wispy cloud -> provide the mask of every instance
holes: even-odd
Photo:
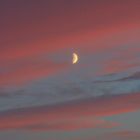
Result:
[[[102,127],[108,127],[114,125],[110,123],[109,124],[103,121],[100,121],[91,123],[92,121],[88,122],[87,120],[89,117],[94,119],[94,118],[98,117],[111,116],[116,114],[120,114],[128,112],[137,111],[140,107],[140,94],[138,93],[132,93],[134,94],[120,95],[107,97],[88,99],[90,100],[81,100],[74,102],[70,102],[68,103],[51,106],[44,106],[27,108],[12,110],[7,111],[3,112],[0,113],[0,128],[1,130],[14,129],[30,128],[30,126],[39,126],[42,124],[46,124],[47,129],[55,130],[55,129],[59,130],[64,129],[75,129],[95,126],[97,127],[101,126]],[[80,117],[84,119],[84,121],[80,120]],[[79,121],[76,123],[77,118]]]

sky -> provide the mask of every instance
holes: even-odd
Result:
[[[0,0],[0,139],[5,140],[84,140],[140,140],[140,46],[140,0],[11,0]],[[72,64],[72,56],[73,52],[77,54],[79,58],[77,64]]]

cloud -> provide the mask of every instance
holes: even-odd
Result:
[[[140,138],[140,132],[139,131],[125,130],[121,130],[119,131],[115,131],[102,134],[91,137],[89,137],[88,140],[94,140],[92,139],[99,140],[103,140],[101,139],[108,140],[119,140],[117,139],[122,140],[133,140],[131,139],[135,140],[139,140]],[[87,138],[83,138],[82,140],[86,140]]]
[[[6,84],[19,83],[23,81],[29,81],[33,79],[37,79],[44,77],[50,73],[55,69],[60,69],[51,64],[46,64],[43,66],[38,65],[34,66],[33,62],[29,66],[27,61],[37,60],[35,59],[44,56],[42,55],[48,56],[61,51],[66,50],[77,50],[88,53],[97,54],[101,52],[108,52],[112,49],[120,48],[121,50],[123,44],[135,43],[138,44],[139,42],[139,25],[140,21],[138,17],[139,17],[139,7],[137,7],[138,3],[136,0],[132,1],[126,1],[122,2],[115,0],[112,4],[112,1],[108,0],[106,2],[102,1],[98,2],[99,1],[73,1],[69,2],[68,0],[59,3],[55,0],[57,2],[45,1],[39,2],[35,0],[33,3],[28,3],[28,7],[26,3],[11,3],[10,1],[7,3],[2,2],[1,6],[2,12],[1,18],[2,24],[0,22],[1,38],[0,46],[0,80],[1,78],[0,84]],[[104,68],[103,74],[127,69],[132,66],[120,62],[111,61],[106,63],[108,66]],[[23,68],[23,61],[27,63]],[[1,70],[1,69],[8,73],[4,74]],[[40,64],[44,65],[44,60]],[[17,64],[18,66],[18,71],[17,68]]]
[[[140,139],[140,132],[136,131],[126,130],[122,130],[120,131],[113,132],[111,133],[105,135],[107,136],[104,136],[105,138],[110,140],[115,139],[126,140],[130,140],[135,139],[136,140]]]
[[[132,75],[128,77],[120,79],[120,81],[135,80],[140,80],[140,72],[137,72]]]
[[[140,72],[133,72],[135,73],[128,75],[130,76],[123,76],[123,78],[121,77],[122,78],[118,78],[114,80],[108,80],[110,79],[106,80],[103,80],[95,81],[95,83],[100,83],[105,82],[103,83],[112,82],[122,82],[134,80],[140,80]],[[108,75],[107,75],[105,76],[110,76]],[[115,75],[115,74],[114,73],[114,75]]]
[[[129,136],[135,137],[136,136],[137,138],[137,135],[140,139],[140,133],[136,131],[118,131],[120,132],[116,132],[112,133],[113,136],[124,137],[131,137]]]
[[[140,107],[140,94],[138,93],[132,93],[134,94],[120,95],[112,96],[96,98],[85,100],[80,100],[78,101],[65,103],[52,106],[43,106],[18,109],[0,112],[0,130],[15,129],[20,129],[25,128],[31,126],[39,126],[42,124],[50,125],[46,128],[53,130],[60,129],[60,130],[65,129],[78,129],[86,127],[90,127],[94,126],[95,122],[91,123],[87,122],[87,118],[92,118],[110,116],[134,111],[138,110]],[[103,121],[97,123],[97,127],[99,126],[108,127],[108,123],[107,123]],[[80,119],[81,118],[85,119],[85,121],[86,122],[82,121],[75,123],[75,119],[76,120]],[[42,128],[43,130],[43,125],[40,129]]]
[[[114,122],[104,121],[106,120],[101,120],[94,118],[82,118],[81,116],[81,118],[69,120],[57,121],[58,122],[53,121],[55,122],[50,122],[49,124],[49,122],[46,124],[42,124],[36,125],[26,126],[20,129],[30,130],[39,131],[51,131],[49,130],[56,131],[54,130],[61,131],[72,131],[84,129],[95,128],[110,128],[119,126],[119,124]]]
[[[25,62],[25,64],[21,62],[20,66],[17,67],[10,71],[2,73],[0,73],[0,80],[1,78],[0,83],[2,85],[12,85],[10,84],[15,85],[26,84],[32,81],[33,80],[39,79],[44,77],[48,77],[48,76],[53,74],[59,71],[61,71],[68,67],[68,65],[70,64],[66,63],[61,62],[63,63],[50,62],[52,61],[48,62],[47,60],[43,60],[41,61],[36,61],[32,63],[28,63],[27,61],[27,65]],[[13,66],[14,68],[14,65]]]

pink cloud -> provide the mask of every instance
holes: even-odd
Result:
[[[93,128],[110,128],[119,126],[119,124],[114,122],[104,121],[106,120],[101,120],[94,118],[84,118],[80,117],[83,119],[78,118],[80,119],[64,120],[55,122],[55,121],[45,124],[34,125],[28,126],[21,128],[22,129],[32,130],[37,131],[46,131],[51,130],[66,131],[70,131],[82,129]]]
[[[51,75],[60,71],[62,71],[68,67],[70,65],[67,63],[62,63],[46,62],[39,62],[35,64],[33,63],[24,65],[24,64],[17,68],[13,70],[3,73],[0,74],[0,84],[3,85],[15,85],[26,84],[32,81],[40,78],[47,77]]]
[[[48,129],[50,128],[51,130],[58,129],[62,130],[63,129],[67,129],[65,130],[72,129],[70,130],[84,128],[95,126],[98,127],[107,127],[115,125],[115,123],[113,124],[109,124],[103,121],[98,120],[92,123],[91,124],[92,121],[87,122],[88,118],[92,118],[110,116],[134,111],[138,110],[140,107],[140,94],[138,93],[132,93],[134,94],[119,95],[115,96],[105,97],[87,100],[79,101],[71,103],[62,104],[54,106],[46,106],[21,109],[13,110],[5,112],[1,112],[0,117],[0,128],[1,130],[14,129],[20,129],[25,128],[30,126],[34,126],[44,124],[49,125]],[[76,120],[80,120],[80,118],[85,119],[85,123],[84,121],[76,122]],[[42,129],[44,129],[43,126]]]

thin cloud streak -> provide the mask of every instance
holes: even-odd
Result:
[[[17,69],[9,72],[5,72],[4,75],[2,72],[0,75],[0,84],[3,85],[21,85],[29,83],[33,81],[34,80],[42,78],[47,77],[56,73],[62,71],[70,66],[69,65],[68,63],[60,63],[48,62],[50,63],[44,62],[40,62],[37,64],[29,64],[18,67]]]

